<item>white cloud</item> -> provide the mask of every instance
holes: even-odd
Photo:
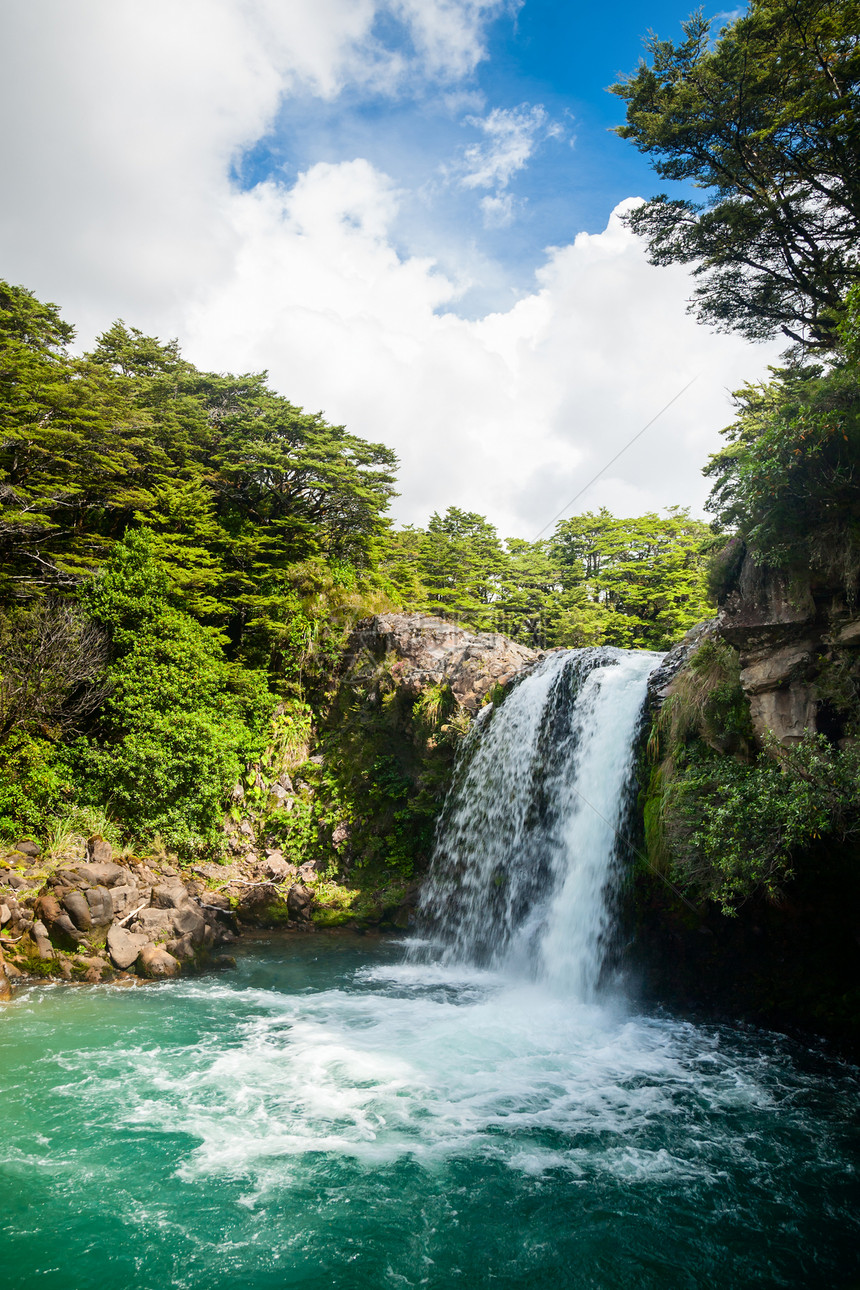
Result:
[[[428,258],[396,250],[397,185],[364,160],[312,166],[290,186],[272,181],[241,193],[229,181],[231,163],[269,129],[286,95],[300,90],[333,98],[345,84],[444,83],[444,93],[482,56],[484,26],[503,6],[493,0],[150,0],[12,0],[0,9],[0,87],[7,127],[0,142],[6,196],[0,214],[1,273],[60,303],[87,340],[118,316],[155,334],[179,336],[192,360],[217,369],[270,369],[274,385],[293,400],[396,450],[402,458],[400,518],[424,522],[430,511],[454,504],[488,513],[505,533],[533,534],[694,372],[702,373],[690,392],[581,501],[630,511],[702,497],[699,467],[730,413],[724,391],[762,367],[773,351],[756,351],[737,337],[712,337],[683,313],[690,280],[682,269],[653,270],[615,215],[603,232],[549,252],[532,289],[509,309],[472,322],[453,315],[458,289]],[[482,117],[484,140],[467,170],[491,220],[508,218],[506,187],[550,123],[526,106]],[[410,44],[382,41],[379,15],[410,25]]]
[[[616,211],[602,234],[580,235],[572,245],[551,250],[532,291],[508,310],[473,322],[439,310],[454,300],[455,288],[427,259],[398,257],[388,231],[396,216],[397,195],[390,182],[362,160],[342,165],[316,165],[291,190],[271,183],[233,198],[230,215],[241,249],[229,274],[183,320],[191,358],[206,365],[247,369],[268,366],[275,385],[295,401],[396,450],[401,458],[399,518],[423,523],[431,511],[452,504],[487,513],[505,533],[533,536],[689,379],[699,377],[691,389],[580,501],[577,510],[603,505],[631,513],[675,503],[700,503],[705,493],[699,470],[731,413],[725,388],[739,384],[767,358],[738,337],[712,337],[683,312],[690,281],[682,269],[653,269]]]
[[[467,122],[481,130],[486,137],[486,142],[469,145],[464,151],[459,167],[461,172],[460,183],[467,188],[494,188],[498,191],[507,187],[513,176],[525,167],[540,141],[550,137],[559,138],[563,132],[557,123],[551,122],[543,105],[522,104],[512,109],[495,108],[483,118],[468,117]]]

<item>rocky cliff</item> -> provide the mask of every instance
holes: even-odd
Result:
[[[666,659],[651,684],[652,721],[647,755],[644,751],[642,792],[648,864],[640,867],[632,916],[636,927],[631,963],[649,996],[827,1036],[855,1056],[860,1052],[860,981],[857,970],[858,936],[853,912],[860,900],[860,800],[855,777],[860,726],[860,611],[843,587],[809,573],[794,577],[763,567],[746,551],[715,619],[696,628]]]
[[[856,603],[850,602],[843,587],[817,581],[810,575],[795,577],[758,565],[752,552],[745,553],[736,583],[723,601],[715,630],[740,652],[741,684],[748,699],[753,730],[760,740],[771,730],[782,743],[796,742],[807,731],[818,731],[837,739],[842,737],[849,694],[839,694],[837,673],[842,674],[844,686],[855,684],[860,664],[860,612]]]

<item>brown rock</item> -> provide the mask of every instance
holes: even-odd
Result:
[[[536,652],[497,633],[470,633],[445,620],[421,614],[384,614],[363,620],[352,634],[348,647],[348,658],[350,669],[359,674],[369,661],[372,666],[392,653],[397,659],[391,672],[404,689],[417,695],[432,686],[448,686],[459,705],[474,714],[489,691],[497,684],[507,684],[514,676],[539,658]]]
[[[87,858],[89,862],[99,864],[112,861],[113,857],[113,849],[111,844],[102,835],[98,834],[91,837],[87,840]]]
[[[307,887],[303,885],[293,885],[290,890],[287,897],[287,907],[290,917],[297,920],[305,921],[310,918],[310,908],[313,898],[313,892]]]
[[[91,930],[93,921],[89,905],[85,897],[78,889],[65,890],[62,896],[62,903],[72,921],[79,930],[85,932]]]
[[[116,967],[122,970],[129,968],[135,961],[141,951],[149,942],[145,934],[129,932],[117,925],[113,925],[108,932],[107,945],[111,960]]]
[[[33,858],[41,855],[42,849],[40,845],[31,839],[20,839],[14,844],[18,852],[28,857]]]
[[[177,977],[181,971],[181,963],[162,946],[147,945],[140,952],[137,963],[139,973],[144,976],[156,979]]]

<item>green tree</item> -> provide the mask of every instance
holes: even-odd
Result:
[[[571,614],[577,607],[582,631],[589,630],[595,638],[581,643],[604,643],[637,648],[667,648],[687,630],[711,612],[706,586],[705,544],[713,537],[707,525],[691,518],[687,511],[672,507],[663,518],[653,513],[630,519],[613,517],[606,509],[560,522],[553,537],[553,548],[561,568],[564,587],[571,602]],[[584,596],[575,607],[574,595]],[[585,611],[593,605],[590,622]]]
[[[134,530],[118,545],[100,573],[81,590],[81,602],[92,618],[110,632],[115,657],[107,672],[112,689],[91,731],[74,746],[72,762],[79,787],[92,803],[110,812],[130,839],[148,841],[157,833],[170,845],[187,854],[215,848],[227,793],[246,762],[262,749],[266,724],[275,703],[262,675],[225,659],[222,636],[169,603],[169,575],[155,555],[156,543],[147,530]]]
[[[684,40],[677,44],[651,36],[646,44],[652,61],[642,62],[635,74],[610,88],[626,102],[627,123],[617,131],[651,158],[660,177],[694,184],[707,192],[703,203],[660,194],[628,216],[630,227],[647,238],[652,264],[686,263],[703,279],[692,299],[698,318],[723,330],[735,329],[757,339],[781,331],[794,342],[817,347],[832,345],[844,295],[860,274],[860,167],[858,163],[858,86],[860,82],[860,6],[856,0],[751,0],[747,14],[726,26],[712,44],[709,22],[699,12],[684,24]]]
[[[494,625],[500,591],[500,580],[505,564],[504,552],[495,528],[485,517],[451,506],[443,517],[434,512],[429,522],[422,548],[420,567],[422,580],[427,589],[426,610],[458,617],[479,630],[490,629]]]

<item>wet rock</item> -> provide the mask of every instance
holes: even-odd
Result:
[[[108,932],[107,945],[111,960],[116,967],[122,970],[129,968],[136,960],[141,951],[149,942],[146,934],[130,932],[114,924]]]
[[[310,917],[310,908],[313,898],[313,892],[306,886],[297,884],[291,887],[287,897],[287,907],[290,918],[299,921],[307,921]]]
[[[102,980],[108,965],[101,959],[94,957],[82,957],[78,959],[78,968],[84,967],[85,971],[83,979],[88,983],[98,983]]]
[[[111,862],[113,858],[113,849],[111,844],[101,835],[97,834],[90,837],[87,841],[87,858],[89,862],[99,864]]]
[[[219,955],[212,960],[210,965],[213,969],[220,970],[235,970],[237,967],[236,959],[230,955]]]
[[[181,963],[162,946],[152,945],[147,945],[141,951],[138,957],[137,966],[139,974],[149,978],[158,979],[175,977],[181,973]]]

